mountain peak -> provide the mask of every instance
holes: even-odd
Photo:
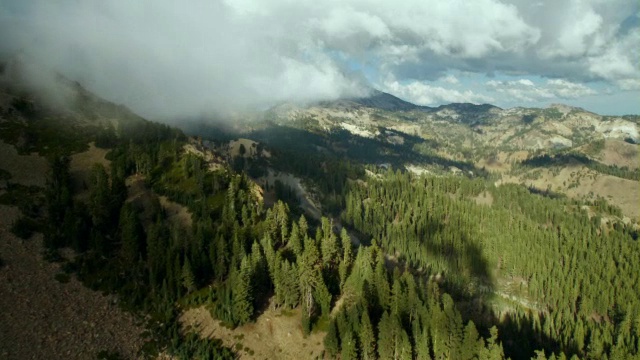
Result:
[[[363,106],[381,109],[388,111],[408,111],[420,108],[425,108],[427,107],[420,106],[401,99],[393,95],[377,90],[373,90],[370,95],[366,97],[354,98],[350,100]]]

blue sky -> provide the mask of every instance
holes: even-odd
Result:
[[[638,1],[621,0],[473,0],[407,0],[397,1],[373,0],[195,0],[184,3],[166,0],[144,0],[133,2],[18,0],[0,0],[0,50],[5,56],[14,54],[62,73],[108,99],[126,105],[145,116],[158,119],[206,115],[210,113],[264,107],[283,102],[307,102],[365,95],[371,86],[420,105],[436,106],[453,102],[491,103],[504,108],[517,106],[544,107],[554,103],[565,103],[603,114],[640,114],[640,33]]]

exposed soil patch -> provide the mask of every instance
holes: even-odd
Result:
[[[592,193],[603,197],[612,204],[621,208],[623,214],[633,219],[640,219],[640,188],[637,181],[630,180],[608,175],[601,174],[582,166],[567,166],[554,173],[548,169],[543,169],[535,180],[527,179],[523,176],[516,177],[504,175],[497,185],[504,183],[524,183],[528,186],[532,186],[538,189],[544,190],[549,187],[553,191],[565,193],[568,197],[577,198],[592,197]]]
[[[15,208],[0,205],[0,256],[5,264],[0,270],[0,346],[0,358],[9,360],[36,359],[94,359],[100,351],[116,352],[128,359],[134,359],[143,342],[141,335],[143,328],[139,326],[133,316],[119,309],[113,296],[104,296],[85,287],[71,275],[66,283],[55,279],[55,275],[61,273],[60,264],[50,263],[42,258],[42,236],[38,234],[31,239],[26,241],[17,238],[7,230],[11,223],[20,215]]]
[[[219,170],[224,168],[225,160],[221,157],[216,155],[215,153],[208,149],[199,145],[197,141],[190,139],[191,143],[187,144],[183,146],[184,151],[202,158],[207,164],[209,171],[214,171]]]
[[[177,223],[185,227],[190,228],[192,225],[192,218],[190,213],[187,207],[181,205],[170,200],[165,196],[160,196],[159,199],[162,206],[165,210],[168,220],[172,222]]]
[[[300,206],[306,214],[315,219],[320,219],[322,214],[319,202],[309,193],[300,179],[288,173],[280,172],[275,172],[269,168],[267,176],[258,179],[257,182],[264,190],[267,181],[272,187],[277,180],[290,187],[294,191],[300,202]],[[274,195],[269,195],[268,192],[264,191],[264,201],[266,206],[270,206],[276,199]]]
[[[512,168],[512,164],[518,162],[525,160],[528,156],[529,152],[522,150],[521,151],[507,152],[499,152],[494,155],[496,156],[489,156],[491,157],[481,159],[474,164],[479,168],[485,168],[485,170],[492,172],[504,172],[508,171]]]
[[[229,155],[233,158],[240,156],[246,157],[253,157],[262,156],[268,158],[272,155],[268,151],[262,150],[259,154],[258,143],[252,140],[244,138],[239,138],[241,139],[230,141],[229,144]],[[244,152],[240,149],[243,148]]]
[[[184,330],[196,331],[203,337],[221,339],[225,346],[232,347],[239,355],[240,359],[308,359],[321,358],[323,351],[323,340],[326,333],[322,332],[313,333],[305,338],[301,329],[300,316],[300,311],[296,309],[288,311],[274,310],[270,307],[253,323],[242,326],[232,330],[221,325],[218,320],[213,319],[209,311],[203,307],[186,310],[180,318]]]
[[[475,204],[482,205],[490,206],[492,205],[494,200],[492,195],[489,191],[484,191],[477,196],[473,198],[472,199],[477,203]]]
[[[601,162],[607,165],[617,165],[618,167],[622,167],[626,166],[630,169],[636,169],[640,167],[640,154],[639,150],[640,146],[632,144],[616,139],[607,139],[603,150],[598,155]]]

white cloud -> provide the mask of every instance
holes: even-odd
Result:
[[[489,89],[512,98],[505,101],[518,102],[537,103],[559,99],[574,99],[597,94],[595,90],[585,85],[571,82],[564,79],[551,79],[542,84],[537,85],[528,79],[518,79],[520,80],[505,81],[489,80],[486,84]]]
[[[493,98],[467,90],[461,91],[453,89],[430,85],[423,82],[414,81],[404,84],[394,80],[384,82],[384,90],[392,93],[406,100],[419,105],[439,105],[445,103],[485,103],[494,101]]]
[[[562,79],[552,79],[547,81],[547,87],[558,97],[567,99],[576,98],[592,95],[598,93],[593,89],[589,87],[582,84],[575,83]]]
[[[591,5],[586,1],[574,1],[570,1],[568,12],[573,15],[571,17],[572,21],[564,21],[555,35],[555,39],[540,50],[541,56],[550,58],[557,57],[584,56],[591,47],[602,45],[600,37],[605,35],[601,33],[604,18],[595,12]]]
[[[527,25],[522,19],[515,6],[492,0],[480,0],[471,2],[463,1],[453,1],[449,2],[416,0],[404,2],[402,7],[392,2],[381,2],[386,5],[381,10],[386,16],[387,20],[396,31],[396,36],[398,40],[412,41],[411,37],[416,37],[419,44],[439,55],[456,56],[475,58],[484,56],[491,52],[518,51],[536,42],[539,36],[539,30]]]
[[[621,88],[629,90],[640,89],[640,71],[638,65],[638,59],[640,59],[640,29],[634,29],[622,38],[612,42],[607,46],[605,51],[600,55],[595,57],[589,58],[588,62],[590,71],[599,76],[610,81],[618,84]]]
[[[253,88],[265,93],[270,91],[270,96],[273,101],[289,101],[293,99],[304,102],[312,101],[320,99],[333,100],[344,94],[351,96],[366,96],[369,90],[356,81],[348,81],[343,74],[338,71],[327,57],[324,61],[311,64],[293,59],[283,59],[283,69],[276,78],[269,76],[254,78],[251,83]],[[308,89],[314,89],[311,93]],[[275,82],[278,86],[274,87]]]
[[[198,0],[182,3],[165,0],[143,0],[135,2],[93,2],[34,0],[6,0],[0,3],[0,33],[4,34],[0,50],[19,50],[41,62],[82,82],[101,95],[153,117],[193,116],[222,109],[262,106],[285,100],[306,101],[360,95],[364,90],[361,74],[353,74],[352,68],[368,68],[370,81],[425,103],[453,101],[484,101],[490,97],[475,90],[462,90],[456,74],[518,73],[522,80],[517,84],[497,83],[488,87],[520,99],[572,98],[591,94],[584,81],[603,80],[616,91],[640,89],[640,72],[638,68],[640,33],[636,20],[625,28],[621,24],[638,10],[629,0],[547,0],[535,3],[523,0],[478,0],[474,1],[406,0],[399,2],[383,0],[227,0],[214,1]],[[568,83],[535,85],[530,78],[564,78]],[[445,87],[432,85],[434,80]]]
[[[459,80],[453,75],[448,75],[438,79],[438,81],[446,83],[453,85],[459,84]]]
[[[331,10],[327,16],[319,21],[317,25],[329,36],[337,38],[346,38],[358,33],[363,33],[373,38],[385,38],[390,37],[391,33],[386,23],[377,16],[364,12],[357,11],[351,8],[344,8]]]
[[[527,79],[520,79],[516,81],[518,82],[517,83],[524,86],[529,87],[534,86],[534,84],[531,80]]]

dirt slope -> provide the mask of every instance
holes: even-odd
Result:
[[[134,359],[143,342],[141,335],[143,328],[138,325],[132,315],[125,313],[117,307],[115,297],[102,295],[85,287],[72,276],[65,282],[57,281],[55,276],[61,273],[60,265],[43,260],[42,235],[38,234],[27,240],[18,239],[9,230],[13,222],[21,216],[19,210],[12,206],[0,205],[0,258],[4,264],[0,269],[0,360],[43,359],[95,359],[100,351],[116,352],[128,359]],[[10,181],[24,185],[44,186],[48,167],[46,160],[38,155],[18,155],[14,147],[0,141],[0,167],[13,175]],[[104,152],[92,147],[89,151],[73,156],[72,166],[96,161],[104,162]]]
[[[17,238],[8,231],[9,226],[20,214],[15,208],[0,205],[0,256],[5,264],[0,270],[0,341],[0,359],[12,360],[35,359],[95,359],[99,351],[117,352],[129,359],[134,359],[142,344],[141,333],[142,329],[131,315],[124,313],[115,305],[114,298],[88,289],[74,278],[64,284],[53,277],[61,271],[59,265],[45,261],[42,257],[42,235],[37,235],[26,241]]]

